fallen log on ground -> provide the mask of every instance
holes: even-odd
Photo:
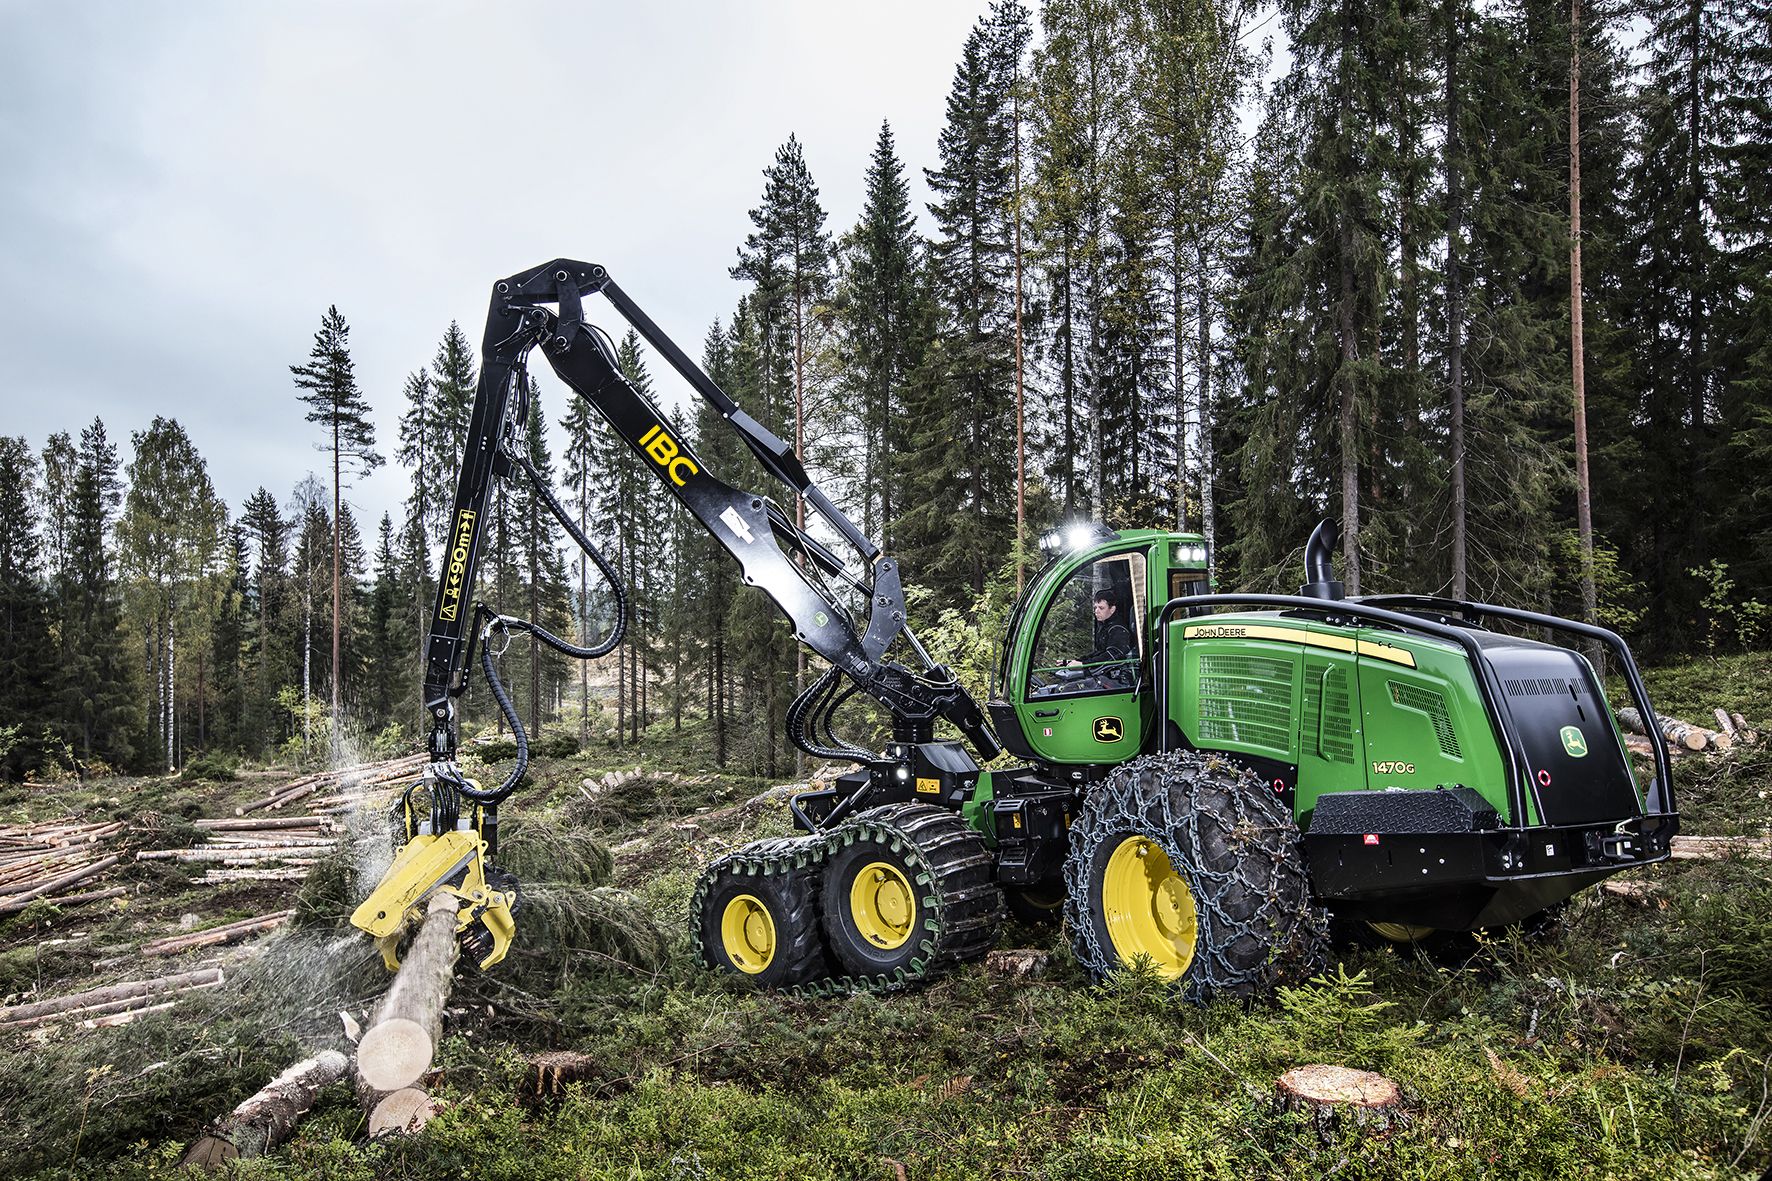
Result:
[[[1667,740],[1670,745],[1683,746],[1687,749],[1697,751],[1713,748],[1727,750],[1734,742],[1727,734],[1720,734],[1665,715],[1657,715],[1656,733]],[[1653,737],[1640,713],[1632,707],[1621,707],[1616,711],[1618,719],[1624,727],[1638,734]]]
[[[433,897],[420,928],[382,1001],[377,1006],[357,1052],[357,1073],[364,1083],[381,1092],[395,1092],[418,1081],[430,1066],[440,1036],[442,1012],[450,993],[459,949],[455,929],[459,900],[441,893]]]
[[[309,827],[320,828],[331,826],[330,818],[315,815],[304,816],[219,819],[199,819],[192,822],[195,828],[212,832],[247,831],[251,832]]]
[[[41,1001],[0,1008],[0,1025],[10,1025],[28,1022],[40,1017],[95,1007],[115,1002],[132,1000],[222,983],[224,978],[221,969],[209,968],[154,979],[126,982]]]
[[[1672,858],[1679,860],[1722,860],[1737,856],[1756,859],[1772,859],[1772,838],[1705,836],[1675,836],[1672,840]]]
[[[273,929],[286,923],[295,913],[292,909],[191,933],[168,937],[145,944],[139,949],[144,956],[172,955],[195,948],[230,942]]]
[[[306,880],[310,873],[310,865],[265,869],[241,868],[208,869],[196,882],[200,884],[216,884],[245,881],[282,882]]]
[[[350,1065],[345,1055],[335,1050],[327,1050],[294,1065],[242,1103],[189,1148],[181,1160],[182,1167],[218,1170],[230,1161],[255,1158],[289,1137],[299,1119],[311,1108],[322,1090],[341,1079]]]
[[[55,892],[104,871],[114,865],[121,859],[121,855],[110,855],[96,862],[51,880],[24,892],[11,894],[0,905],[0,914],[12,913],[24,909],[32,900]]]

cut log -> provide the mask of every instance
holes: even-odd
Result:
[[[305,880],[311,872],[307,866],[297,866],[271,869],[248,868],[235,869],[227,868],[206,870],[203,876],[195,880],[200,884],[216,884],[245,881],[284,882]]]
[[[367,1125],[368,1135],[371,1140],[396,1135],[411,1135],[423,1128],[443,1107],[423,1087],[409,1086],[381,1096],[369,1111]]]
[[[245,847],[219,847],[203,846],[189,849],[145,850],[138,852],[137,860],[172,860],[181,862],[251,860],[276,860],[315,856],[317,850],[315,846],[284,842],[276,844]],[[335,842],[327,842],[328,847]]]
[[[186,1167],[218,1170],[231,1160],[255,1158],[289,1137],[300,1118],[311,1108],[322,1090],[343,1077],[350,1063],[344,1054],[328,1049],[294,1065],[241,1104],[188,1149],[180,1163]]]
[[[357,1069],[361,1080],[378,1091],[392,1092],[411,1085],[429,1068],[440,1036],[442,1011],[450,993],[459,949],[455,931],[459,899],[441,893],[433,898],[420,928],[387,993],[377,1007],[358,1051]]]
[[[1664,909],[1668,903],[1659,897],[1659,887],[1655,882],[1632,880],[1609,879],[1601,883],[1600,888],[1603,894],[1619,898],[1631,904],[1639,906],[1647,906],[1657,901]]]
[[[229,942],[278,927],[287,922],[294,914],[294,910],[285,910],[269,915],[236,922],[188,934],[170,937],[144,944],[140,953],[147,956],[171,955],[195,948]]]
[[[1760,859],[1772,859],[1772,838],[1681,836],[1675,836],[1672,840],[1671,858],[1682,860],[1721,860],[1737,857]]]
[[[1292,1069],[1279,1078],[1276,1085],[1280,1105],[1287,1110],[1309,1115],[1320,1137],[1332,1141],[1342,1120],[1351,1120],[1359,1127],[1379,1132],[1388,1131],[1403,1120],[1401,1092],[1396,1083],[1382,1075],[1335,1065],[1313,1064]]]
[[[13,1024],[46,1014],[57,1013],[119,1000],[154,995],[193,986],[222,983],[223,975],[220,969],[209,968],[141,981],[132,981],[47,1000],[0,1008],[0,1024]]]
[[[244,819],[200,819],[193,822],[193,826],[202,830],[214,832],[247,831],[266,831],[309,827],[320,828],[330,825],[328,818],[315,815],[308,816],[272,817]]]
[[[1657,732],[1672,745],[1685,747],[1695,751],[1705,749],[1708,744],[1707,736],[1710,732],[1682,721],[1662,715],[1657,715]],[[1616,711],[1618,719],[1628,729],[1641,735],[1652,736],[1639,712],[1631,707],[1621,707]]]
[[[53,901],[59,908],[89,902],[126,896],[129,892],[127,887],[121,886],[69,895],[57,895]]]
[[[132,997],[55,1012],[6,1023],[9,1028],[27,1028],[70,1021],[99,1025],[124,1023],[143,1013],[163,1011],[172,1007],[175,1001],[164,999],[181,997],[189,993],[219,987],[224,981],[218,976],[216,980],[176,988],[150,995]]]
[[[51,880],[26,892],[13,894],[0,903],[0,914],[11,913],[23,909],[33,900],[100,873],[114,865],[121,859],[120,855],[110,855],[97,862]]]

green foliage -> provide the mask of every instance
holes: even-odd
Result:
[[[1726,564],[1714,558],[1705,566],[1690,569],[1686,572],[1706,589],[1700,605],[1706,616],[1706,650],[1714,653],[1726,645],[1742,648],[1753,648],[1766,638],[1768,625],[1772,623],[1772,609],[1757,598],[1737,597],[1735,583]]]
[[[218,782],[236,780],[240,777],[238,759],[223,752],[215,751],[204,751],[189,758],[180,772],[180,779],[188,781],[207,781]]]

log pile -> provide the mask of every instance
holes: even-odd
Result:
[[[136,859],[214,864],[199,881],[206,884],[236,881],[287,881],[304,879],[313,864],[337,848],[340,837],[337,823],[330,816],[312,815],[295,817],[243,819],[199,820],[194,824],[207,835],[204,844],[190,848],[140,851]]]
[[[243,816],[256,811],[275,811],[291,803],[318,795],[324,797],[315,804],[319,810],[330,813],[351,810],[374,788],[418,774],[426,765],[428,756],[421,753],[402,758],[344,769],[313,773],[286,784],[270,795],[237,807],[236,816]]]
[[[1653,758],[1654,743],[1658,741],[1664,744],[1670,753],[1677,756],[1693,752],[1727,752],[1739,744],[1750,745],[1758,742],[1758,732],[1748,726],[1741,714],[1732,714],[1720,708],[1713,711],[1720,728],[1713,730],[1676,718],[1657,714],[1653,731],[1648,727],[1639,711],[1631,707],[1621,707],[1615,712],[1620,724],[1628,732],[1625,746],[1634,753]]]
[[[80,822],[69,816],[30,825],[0,826],[0,916],[19,911],[38,898],[53,898],[59,906],[123,895],[123,888],[72,890],[116,865],[121,856],[104,852],[105,842],[125,829],[124,821]]]

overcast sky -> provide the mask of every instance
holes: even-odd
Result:
[[[25,436],[36,450],[57,429],[74,434],[99,415],[128,460],[128,436],[161,415],[176,417],[193,438],[231,512],[261,483],[285,503],[303,474],[328,468],[287,369],[306,358],[322,311],[335,302],[349,322],[359,383],[374,408],[379,450],[391,458],[405,375],[428,362],[451,319],[478,345],[492,281],[559,255],[601,263],[694,356],[713,318],[727,318],[743,288],[727,275],[777,146],[798,135],[837,234],[859,215],[864,170],[882,118],[891,121],[920,212],[960,44],[989,0],[897,0],[893,3],[509,3],[289,3],[0,0],[0,433]],[[390,465],[349,492],[365,535],[406,495],[406,476]],[[565,392],[542,365],[544,411],[557,420]]]

